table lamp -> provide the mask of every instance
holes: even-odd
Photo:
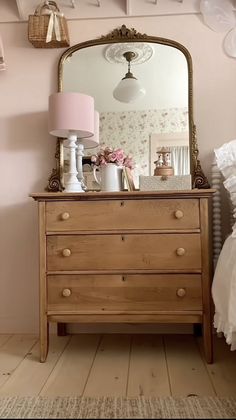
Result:
[[[78,146],[76,151],[77,155],[77,161],[78,179],[80,182],[83,189],[86,190],[87,188],[84,182],[83,169],[82,165],[83,163],[84,149],[89,149],[97,147],[99,144],[99,114],[95,109],[94,112],[94,135],[90,137],[86,138],[78,138],[77,143]]]
[[[77,139],[87,138],[94,136],[94,98],[88,95],[74,92],[58,92],[49,96],[49,134],[65,139],[64,144],[69,150],[69,168],[65,183],[65,192],[84,192],[80,181],[77,177],[76,157]]]

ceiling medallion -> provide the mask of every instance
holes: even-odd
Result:
[[[115,43],[108,46],[105,51],[105,59],[111,63],[126,63],[126,59],[124,55],[126,52],[131,51],[134,53],[134,57],[132,59],[132,65],[136,64],[140,64],[145,62],[149,60],[153,56],[154,52],[152,45],[147,43],[133,42],[127,43]]]

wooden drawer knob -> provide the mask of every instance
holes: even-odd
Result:
[[[61,219],[64,220],[68,220],[70,218],[70,214],[67,212],[65,212],[61,214]]]
[[[183,218],[184,214],[183,211],[179,210],[176,210],[174,214],[177,219],[179,219]]]
[[[64,297],[69,297],[71,294],[72,293],[70,289],[66,288],[64,290],[63,288],[62,295]]]
[[[186,290],[182,288],[178,288],[180,289],[177,289],[176,293],[178,297],[184,297],[186,294]]]
[[[183,248],[179,248],[176,250],[176,254],[179,256],[183,256],[185,253],[185,249]]]
[[[69,257],[71,254],[71,250],[69,249],[63,249],[62,254],[64,257]]]

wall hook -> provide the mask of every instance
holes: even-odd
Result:
[[[75,0],[70,0],[71,2],[71,7],[75,8],[76,7],[75,2]],[[97,6],[100,7],[101,5],[101,4],[100,0],[97,0]]]

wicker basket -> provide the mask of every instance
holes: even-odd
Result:
[[[70,45],[69,38],[68,28],[66,19],[60,11],[55,1],[48,1],[43,4],[39,5],[36,9],[34,15],[29,15],[28,28],[28,38],[35,48],[54,48],[67,47]]]

